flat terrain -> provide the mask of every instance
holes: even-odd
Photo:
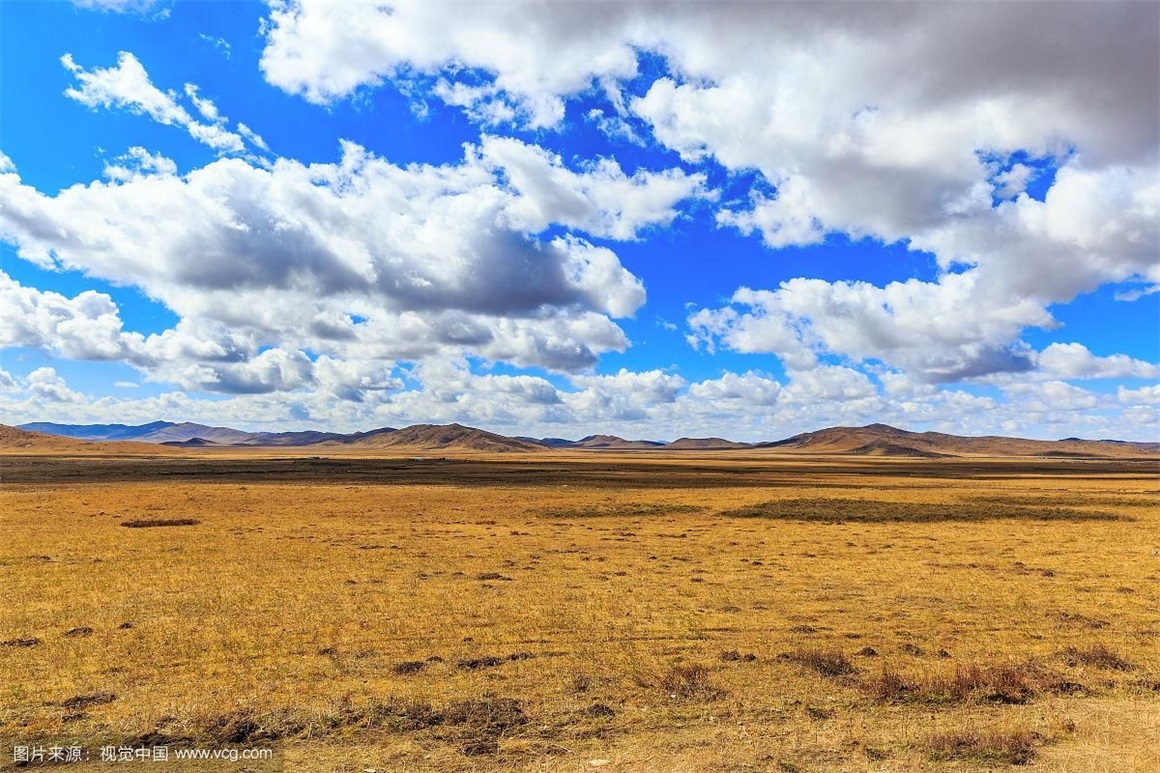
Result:
[[[3,458],[0,497],[0,769],[10,765],[13,745],[81,745],[91,757],[64,770],[151,767],[92,760],[103,745],[276,749],[275,762],[152,764],[158,770],[426,771],[936,771],[1000,769],[1023,763],[1044,771],[1157,771],[1160,759],[1160,482],[1156,460],[785,457],[738,452],[675,454],[589,453],[411,459],[294,455],[184,451],[134,458],[22,454]]]

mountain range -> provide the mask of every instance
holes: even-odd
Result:
[[[297,447],[420,450],[459,450],[483,452],[540,452],[550,449],[605,451],[687,451],[764,450],[784,452],[932,458],[948,456],[1094,456],[1107,457],[1160,455],[1160,442],[1131,442],[1072,438],[1050,441],[994,436],[968,437],[935,432],[915,433],[878,423],[862,427],[834,427],[771,442],[742,443],[720,438],[682,438],[668,443],[648,440],[628,440],[612,435],[591,435],[574,441],[558,438],[509,437],[458,424],[439,425],[421,424],[398,429],[388,427],[352,434],[313,431],[266,433],[188,423],[159,421],[141,425],[71,425],[42,422],[24,424],[0,434],[0,447],[27,448],[33,441],[21,435],[40,434],[50,446],[65,439],[76,441],[117,441],[118,446],[127,441],[146,449],[148,444],[190,448],[238,447]]]

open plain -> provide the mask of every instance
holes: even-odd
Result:
[[[273,762],[168,762],[164,770],[425,771],[958,771],[1026,765],[1045,771],[1160,771],[1160,487],[1155,459],[880,458],[751,452],[471,454],[426,458],[258,450],[166,450],[132,458],[66,450],[6,455],[0,497],[0,735],[7,765],[14,745],[81,745],[91,757],[65,770],[115,769],[94,758],[103,745],[276,749]]]

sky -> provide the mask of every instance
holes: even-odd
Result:
[[[828,426],[883,422],[915,431],[1160,441],[1160,7],[1157,3],[886,3],[398,2],[77,0],[0,3],[0,421],[87,423],[189,421],[254,430],[355,430],[454,421],[507,434],[574,438],[597,433],[666,440],[687,436],[769,441]]]

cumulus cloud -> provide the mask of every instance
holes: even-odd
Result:
[[[757,373],[731,373],[691,384],[671,373],[622,371],[602,376],[573,378],[568,386],[558,386],[538,376],[474,373],[464,359],[429,359],[392,374],[389,364],[319,359],[314,366],[314,384],[291,391],[261,392],[241,389],[209,401],[189,392],[170,392],[148,397],[90,397],[73,390],[54,370],[45,367],[26,376],[0,374],[0,410],[9,422],[44,420],[82,423],[91,421],[141,423],[164,416],[258,430],[319,429],[352,431],[422,422],[460,422],[510,434],[571,437],[608,432],[631,438],[673,439],[683,436],[723,435],[736,440],[773,440],[831,425],[859,425],[881,420],[916,431],[929,430],[967,434],[1012,434],[1050,438],[1076,436],[1153,440],[1160,428],[1160,394],[1153,387],[1100,394],[1055,381],[1024,386],[989,397],[957,389],[923,387],[924,394],[905,396],[878,389],[861,374],[839,366],[789,374],[785,383]],[[282,372],[284,355],[271,355],[264,367]],[[350,399],[343,394],[341,385],[356,385]]]
[[[240,159],[222,159],[178,177],[170,160],[135,147],[105,171],[109,181],[75,185],[50,197],[23,183],[13,169],[0,176],[0,233],[26,259],[45,267],[79,270],[117,284],[136,286],[183,318],[176,329],[149,338],[134,349],[136,360],[151,367],[167,358],[254,359],[259,351],[285,351],[290,359],[276,362],[272,353],[254,367],[211,365],[176,371],[184,382],[219,391],[292,388],[307,367],[294,352],[307,351],[362,360],[411,359],[468,351],[491,360],[570,371],[591,367],[601,352],[626,349],[630,342],[612,319],[633,315],[646,299],[643,285],[608,247],[595,246],[576,232],[627,240],[652,224],[671,221],[678,200],[698,193],[703,178],[675,172],[625,174],[613,163],[600,162],[574,170],[536,146],[485,137],[480,147],[468,146],[461,164],[396,166],[346,142],[338,163],[306,165],[282,158],[267,170]],[[103,317],[89,309],[87,326],[108,329],[110,348],[121,323],[104,295]],[[45,328],[41,341],[59,347],[76,337]],[[539,237],[549,226],[563,226],[573,233]],[[203,351],[188,350],[192,338],[204,342]]]
[[[86,402],[85,396],[69,387],[64,379],[57,374],[53,367],[41,367],[32,371],[24,382],[29,398],[35,401],[48,404],[66,404],[81,405]]]
[[[935,283],[910,280],[879,287],[863,282],[832,282],[808,279],[790,279],[774,291],[737,290],[727,307],[698,310],[689,317],[690,341],[696,346],[723,346],[734,351],[775,354],[791,367],[808,368],[822,354],[837,354],[861,363],[881,362],[893,369],[887,376],[898,389],[914,390],[915,386],[905,373],[927,382],[949,382],[1005,374],[1020,378],[1090,379],[1153,378],[1160,376],[1160,367],[1122,354],[1098,357],[1080,343],[1054,344],[1037,353],[1021,342],[1018,335],[1027,327],[1054,328],[1057,324],[1041,303],[1033,299],[982,294],[977,291],[977,273],[948,274]]]
[[[434,94],[483,121],[524,120],[535,127],[557,124],[567,99],[582,92],[607,94],[612,113],[644,123],[655,139],[693,165],[711,158],[731,171],[757,171],[761,182],[745,202],[725,203],[717,214],[719,226],[759,235],[770,248],[819,243],[834,232],[934,252],[942,274],[929,281],[874,287],[852,283],[812,284],[774,290],[779,300],[730,323],[728,311],[709,312],[694,321],[696,341],[708,343],[713,329],[728,330],[721,340],[742,351],[776,351],[800,367],[818,347],[858,359],[873,358],[943,380],[1026,369],[1031,362],[1019,341],[1021,329],[1055,325],[1048,309],[1107,283],[1160,282],[1160,188],[1158,182],[1160,86],[1155,78],[1157,7],[1132,4],[1070,5],[1052,10],[1052,36],[1027,38],[1040,9],[1020,4],[987,11],[961,4],[688,4],[662,10],[648,3],[621,3],[591,15],[583,6],[514,4],[464,7],[450,19],[437,7],[417,4],[346,6],[305,0],[272,4],[262,68],[269,82],[323,104],[357,90],[424,72],[439,81]],[[662,58],[668,70],[634,94],[625,94],[642,52]],[[1042,202],[1024,192],[1039,169],[1051,169],[1055,178]],[[551,159],[526,158],[538,171],[526,183],[545,184]],[[583,215],[584,201],[555,198],[557,205]],[[1147,289],[1118,296],[1139,298]]]
[[[92,291],[86,291],[72,298],[53,292],[43,292],[20,284],[0,271],[0,307],[5,311],[0,317],[0,348],[15,347],[41,348],[70,359],[99,360],[120,360],[127,356],[129,349],[118,309],[108,295]],[[144,340],[138,335],[135,341]]]
[[[652,172],[642,170],[628,177],[614,159],[603,159],[578,172],[567,169],[557,155],[515,139],[486,136],[479,150],[483,159],[502,171],[509,185],[521,195],[517,205],[508,210],[509,216],[527,230],[540,231],[551,222],[575,228],[596,236],[624,240],[636,239],[643,228],[670,224],[676,215],[675,204],[702,192],[705,174],[687,174],[679,169]]]
[[[688,392],[694,398],[712,403],[726,403],[747,406],[769,406],[777,404],[782,390],[782,384],[775,379],[750,371],[742,374],[727,372],[717,379],[707,380],[690,385]]]
[[[1042,382],[1025,382],[1009,384],[1003,389],[1007,397],[1017,402],[1025,413],[1024,421],[1032,421],[1039,425],[1068,424],[1074,421],[1067,414],[1081,414],[1098,409],[1105,400],[1093,392],[1062,381],[1053,380]]]
[[[1059,379],[1093,379],[1160,378],[1160,366],[1120,354],[1103,357],[1095,355],[1083,345],[1078,343],[1053,343],[1037,355],[1037,364],[1040,370]]]
[[[1153,385],[1132,389],[1126,388],[1122,386],[1117,389],[1117,398],[1120,403],[1131,405],[1160,407],[1160,385]]]
[[[948,274],[935,283],[910,280],[879,287],[863,282],[792,279],[773,291],[740,289],[731,297],[731,305],[715,310],[700,310],[689,316],[693,343],[720,343],[735,351],[775,353],[792,367],[807,367],[820,353],[835,353],[861,361],[876,360],[935,381],[953,381],[995,372],[1028,370],[1033,366],[1029,355],[1013,342],[1027,326],[1054,327],[1054,319],[1033,299],[978,295],[975,274]]]
[[[625,17],[628,10],[616,5],[604,6],[598,15],[582,4],[557,4],[548,12],[523,4],[459,5],[450,16],[446,9],[419,3],[332,3],[321,0],[289,1],[273,0],[265,27],[266,45],[259,65],[268,82],[317,104],[326,104],[353,94],[359,87],[379,85],[388,79],[415,73],[443,77],[437,93],[448,102],[466,108],[471,114],[490,123],[507,122],[519,116],[531,127],[555,125],[565,114],[562,96],[584,90],[596,76],[632,77],[638,69],[634,50],[614,36],[591,35],[594,17]]]
[[[982,11],[969,4],[611,4],[594,13],[585,4],[462,4],[453,15],[437,4],[272,0],[263,28],[262,72],[269,83],[322,106],[384,84],[451,105],[485,126],[559,127],[576,95],[599,102],[586,119],[606,135],[680,156],[682,168],[636,171],[609,157],[577,162],[527,142],[484,134],[456,164],[397,166],[349,143],[335,164],[228,157],[180,176],[172,160],[138,147],[109,162],[104,180],[46,195],[25,184],[0,153],[0,233],[26,260],[137,287],[181,317],[173,329],[146,336],[126,330],[109,294],[40,292],[3,277],[4,306],[22,311],[0,323],[1,340],[67,357],[127,361],[149,378],[226,396],[208,406],[185,394],[90,405],[87,410],[152,418],[167,412],[276,424],[304,420],[355,429],[407,420],[457,420],[501,426],[614,429],[664,436],[714,434],[724,425],[764,440],[827,424],[881,420],[947,430],[1114,435],[1156,426],[1155,391],[1121,388],[1114,396],[1068,384],[1068,380],[1158,377],[1156,366],[1122,355],[1098,356],[1076,342],[1035,351],[1021,340],[1025,329],[1057,327],[1050,308],[1107,283],[1127,285],[1116,297],[1132,301],[1160,288],[1160,141],[1157,6],[1148,4],[1070,4],[1052,9],[1052,35],[1027,36],[1042,9],[1019,3]],[[932,252],[938,263],[934,276],[878,284],[799,277],[770,288],[741,288],[720,308],[692,308],[688,333],[695,346],[779,356],[784,380],[749,371],[691,383],[671,371],[585,375],[601,354],[630,345],[617,320],[635,314],[645,301],[644,285],[604,242],[641,239],[681,217],[680,203],[695,196],[715,205],[717,226],[761,239],[770,249],[820,243],[833,233]],[[112,67],[85,69],[67,55],[61,61],[76,79],[67,96],[90,107],[126,110],[183,130],[224,156],[268,146],[243,122],[233,125],[196,85],[158,89],[136,57],[124,51]],[[10,377],[22,397],[2,404],[7,416],[52,404],[63,418],[86,409],[56,373]],[[576,373],[568,389],[541,377],[474,373],[465,358]],[[706,180],[729,178],[757,180],[748,194],[719,203]],[[144,0],[89,0],[88,5],[144,9]],[[987,379],[987,395],[946,383]]]

